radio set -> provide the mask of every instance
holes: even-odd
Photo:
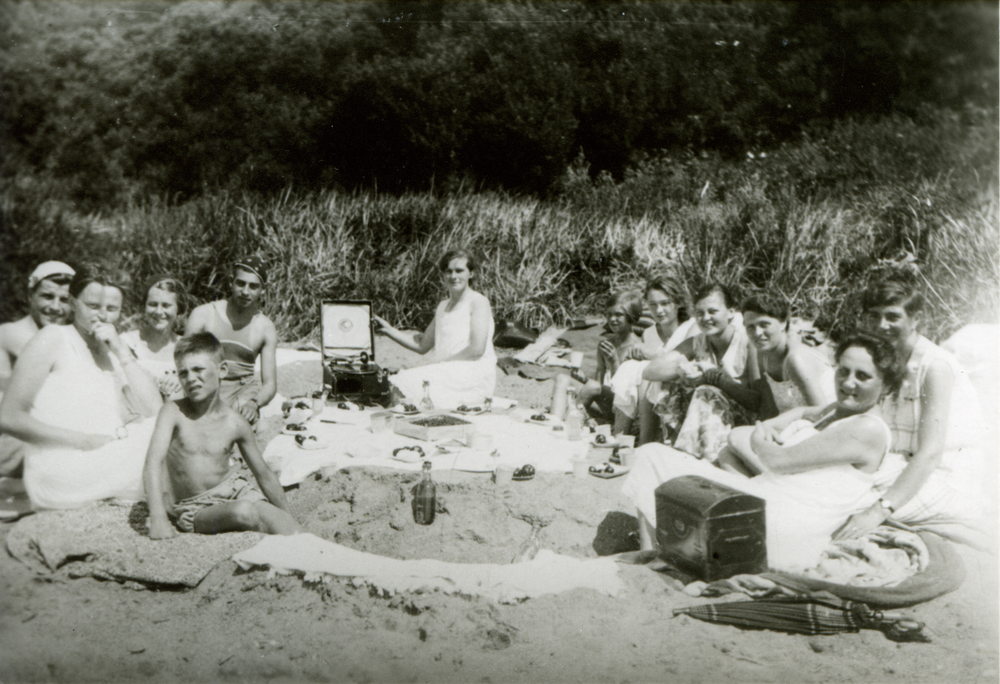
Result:
[[[392,372],[379,366],[375,361],[374,334],[371,301],[327,300],[321,303],[320,322],[324,390],[328,389],[328,401],[332,402],[348,400],[363,405],[388,407],[391,385],[388,378]]]

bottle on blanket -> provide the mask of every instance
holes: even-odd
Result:
[[[426,525],[432,524],[435,518],[436,506],[436,486],[430,477],[431,465],[430,461],[424,461],[422,468],[422,479],[413,489],[413,497],[412,507],[414,520],[417,524]]]
[[[430,395],[430,383],[428,380],[424,380],[422,384],[423,390],[423,396],[419,404],[420,411],[427,412],[434,409],[434,405]]]

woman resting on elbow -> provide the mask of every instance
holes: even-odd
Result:
[[[400,371],[392,380],[397,390],[409,403],[416,404],[423,398],[425,386],[435,408],[454,408],[479,404],[493,395],[496,379],[496,358],[492,342],[494,326],[490,303],[486,297],[470,288],[469,283],[476,270],[476,262],[468,250],[458,249],[447,251],[439,264],[449,296],[437,306],[434,318],[423,333],[406,333],[395,328],[378,316],[372,317],[380,327],[379,331],[403,346],[422,355],[433,351],[436,363]]]
[[[162,403],[157,384],[139,365],[114,328],[122,310],[123,287],[106,273],[86,268],[78,270],[69,287],[73,325],[44,327],[24,348],[0,407],[0,429],[27,443],[23,481],[34,508],[71,508],[109,497],[137,500],[143,498],[142,468],[154,421],[132,422],[156,414]]]
[[[742,317],[734,308],[734,299],[729,289],[720,283],[707,283],[694,296],[694,317],[700,330],[698,335],[685,340],[671,352],[650,362],[642,374],[643,380],[660,383],[657,397],[649,397],[654,411],[661,418],[661,441],[690,454],[713,461],[726,442],[726,438],[733,425],[750,422],[742,407],[721,390],[708,384],[722,375],[736,383],[745,384],[756,379],[755,355],[742,324]],[[707,372],[716,369],[716,374]]]
[[[876,474],[890,444],[889,428],[881,418],[880,400],[898,387],[902,374],[891,345],[880,337],[860,332],[846,338],[837,349],[836,403],[824,408],[799,407],[755,426],[736,428],[730,433],[729,446],[719,454],[719,468],[656,444],[644,446],[622,492],[638,503],[640,522],[640,538],[645,548],[653,548],[654,538],[648,523],[656,518],[655,489],[658,484],[682,475],[698,475],[766,500],[767,548],[770,567],[798,572],[815,564],[836,530],[851,515],[869,506],[878,496],[875,486]]]

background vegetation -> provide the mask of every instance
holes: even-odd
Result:
[[[835,328],[852,321],[852,294],[880,269],[919,267],[933,306],[930,334],[939,338],[965,322],[995,320],[998,306],[997,121],[997,6],[993,3],[466,2],[1,3],[0,11],[0,181],[1,319],[18,314],[27,270],[40,259],[111,260],[140,280],[155,270],[176,271],[204,299],[218,293],[225,265],[237,251],[258,250],[275,265],[268,310],[286,338],[309,335],[322,297],[366,297],[391,320],[425,324],[441,291],[432,263],[448,245],[469,244],[487,257],[480,283],[500,315],[538,324],[596,310],[609,288],[636,285],[653,270],[672,269],[690,282],[720,276],[748,289],[770,287]]]

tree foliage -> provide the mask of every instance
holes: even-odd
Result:
[[[659,151],[706,151],[734,159],[752,150],[768,149],[846,117],[900,114],[913,118],[927,105],[954,110],[997,107],[997,5],[977,2],[801,3],[629,2],[197,2],[10,2],[0,5],[0,143],[4,152],[0,176],[8,184],[25,177],[57,182],[62,194],[84,210],[98,210],[150,193],[185,199],[210,189],[371,188],[394,192],[468,186],[548,193],[581,151],[594,177],[605,170],[620,180],[635,161]]]

